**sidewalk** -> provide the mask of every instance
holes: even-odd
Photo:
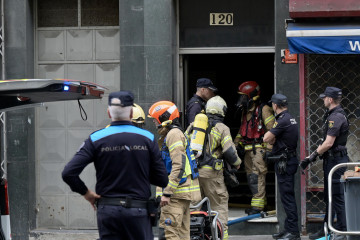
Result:
[[[29,240],[97,240],[98,236],[97,231],[93,230],[48,230],[50,229],[43,230],[39,229],[31,232]],[[271,240],[273,239],[271,235],[230,235],[229,238],[231,240]],[[301,239],[304,240],[309,240],[308,236],[302,236]],[[158,238],[154,238],[154,240],[158,240]]]
[[[249,235],[243,236],[237,235],[235,236],[229,236],[229,239],[232,240],[273,240],[272,236],[268,235]],[[303,240],[307,240],[309,239],[308,236],[302,236],[301,239]]]

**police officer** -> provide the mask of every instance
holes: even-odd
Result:
[[[182,131],[179,121],[179,112],[175,104],[169,101],[160,101],[153,104],[149,110],[149,117],[153,118],[153,121],[158,130],[160,136],[159,143],[163,160],[165,163],[168,175],[169,181],[168,185],[164,188],[162,193],[156,196],[162,195],[160,204],[161,208],[161,213],[159,227],[164,230],[166,240],[190,240],[190,204],[191,200],[196,201],[200,201],[200,189],[198,179],[198,172],[194,155],[191,152],[186,138]],[[163,239],[161,235],[159,239]]]
[[[194,121],[196,115],[199,113],[204,110],[206,102],[207,101],[212,97],[214,96],[217,91],[217,89],[213,84],[211,80],[207,78],[201,78],[197,80],[196,86],[197,90],[193,97],[189,100],[186,106],[185,117],[186,117],[186,121],[185,126],[187,126]]]
[[[325,120],[323,130],[324,135],[322,144],[318,146],[317,150],[315,151],[303,161],[302,161],[300,166],[305,170],[308,164],[315,161],[319,155],[323,158],[324,181],[324,200],[326,204],[326,214],[324,220],[326,223],[328,220],[328,176],[331,169],[336,165],[341,163],[345,163],[349,161],[347,154],[346,144],[349,131],[349,124],[344,110],[340,105],[342,94],[341,89],[334,87],[326,87],[325,92],[319,96],[324,100],[324,106],[329,110],[325,113],[324,120]],[[332,178],[333,184],[332,194],[334,213],[337,217],[337,224],[336,229],[342,231],[346,231],[346,221],[344,197],[344,192],[341,184],[339,180],[347,168],[340,168],[335,171]],[[319,231],[309,236],[310,239],[315,239],[324,236],[323,227]],[[342,235],[335,235],[333,239],[346,239],[346,236]]]
[[[208,135],[204,142],[206,153],[199,157],[198,161],[200,177],[199,179],[202,197],[209,197],[211,208],[219,213],[219,218],[224,226],[224,232],[223,239],[228,240],[228,228],[227,224],[228,220],[228,203],[229,197],[226,185],[224,179],[223,159],[228,163],[238,169],[240,168],[241,160],[236,153],[236,149],[231,137],[230,130],[223,122],[226,112],[227,106],[225,101],[219,96],[215,96],[208,100],[205,108],[208,119],[208,123],[209,129],[206,131]],[[191,124],[186,131],[186,134],[190,134],[193,128],[193,124]]]
[[[292,240],[300,240],[300,237],[298,225],[298,218],[294,187],[294,175],[296,174],[298,166],[298,160],[296,155],[296,151],[298,138],[298,128],[296,120],[290,115],[287,109],[288,102],[287,101],[287,97],[281,94],[274,94],[271,99],[273,109],[276,115],[275,118],[276,120],[272,129],[265,134],[263,140],[268,143],[273,144],[272,157],[276,159],[275,166],[275,170],[277,177],[278,187],[280,194],[281,200],[287,216],[284,225],[284,230],[278,233],[273,234],[273,239]]]
[[[133,93],[126,91],[114,92],[109,95],[108,114],[112,121],[110,126],[92,133],[85,141],[72,159],[65,167],[62,173],[63,180],[70,186],[71,190],[80,194],[96,209],[97,204],[97,219],[100,239],[104,240],[123,239],[153,239],[148,209],[148,200],[151,194],[150,184],[165,187],[168,182],[167,173],[160,154],[154,135],[147,131],[136,127],[130,121],[132,117]],[[89,163],[94,163],[96,171],[96,193],[89,189],[78,176]]]

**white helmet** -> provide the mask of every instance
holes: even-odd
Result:
[[[145,114],[143,110],[138,104],[134,103],[133,110],[133,116],[131,120],[134,123],[138,123],[143,124],[145,121]]]
[[[224,118],[227,110],[227,105],[224,99],[219,96],[214,96],[207,101],[205,108],[206,113],[209,114],[220,115]]]

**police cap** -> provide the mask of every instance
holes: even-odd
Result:
[[[268,102],[270,103],[272,102],[278,105],[284,105],[284,106],[288,104],[287,99],[287,97],[285,95],[281,94],[274,94],[273,96],[272,94],[271,100]]]
[[[338,88],[334,87],[326,87],[325,92],[319,95],[320,98],[330,97],[331,98],[336,99],[342,96],[342,90]]]
[[[130,106],[134,106],[134,96],[132,92],[128,91],[120,91],[116,92],[113,92],[109,94],[108,103],[109,106],[119,106],[123,107]],[[113,98],[121,100],[120,101],[120,103],[111,103],[112,99],[115,99]]]
[[[201,78],[197,80],[196,87],[201,88],[208,88],[214,92],[216,92],[218,89],[214,86],[212,81],[210,79],[206,78]]]

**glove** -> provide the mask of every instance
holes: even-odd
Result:
[[[233,188],[239,186],[240,184],[235,174],[235,173],[237,170],[232,168],[232,166],[226,162],[225,163],[224,161],[225,165],[223,169],[223,172],[225,185],[230,187]]]
[[[243,160],[245,156],[245,151],[244,147],[240,144],[239,143],[236,147],[237,153],[240,159]]]
[[[283,158],[279,159],[279,160],[277,164],[277,166],[279,174],[283,175],[284,174],[286,173],[287,160],[286,158]]]
[[[299,165],[303,171],[304,170],[305,170],[310,163],[310,162],[309,158],[305,158]]]
[[[319,155],[317,151],[314,151],[311,155],[305,158],[299,165],[302,169],[303,170],[305,170],[309,164],[315,161],[316,161],[317,156]]]

